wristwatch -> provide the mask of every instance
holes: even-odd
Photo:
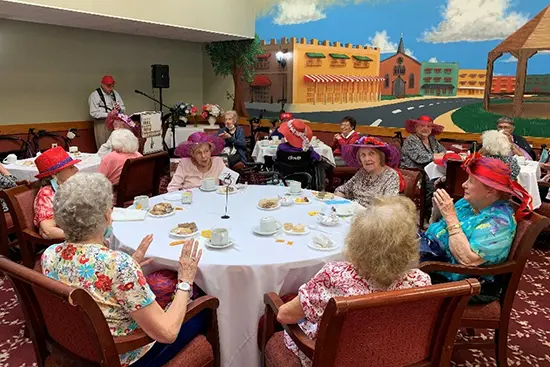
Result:
[[[176,290],[182,291],[190,293],[192,290],[192,284],[187,282],[179,282],[177,285]]]

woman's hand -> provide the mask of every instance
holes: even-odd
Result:
[[[434,160],[439,159],[443,159],[443,158],[445,154],[446,153],[435,153],[434,156]]]
[[[218,135],[218,136],[224,139],[228,139],[232,137],[231,136],[229,133],[225,132]]]
[[[180,265],[178,272],[178,281],[182,282],[193,283],[194,281],[199,261],[202,255],[202,249],[199,249],[199,242],[192,239],[188,239],[184,244],[181,253],[179,261]]]
[[[10,174],[6,168],[0,163],[0,174],[1,174],[6,176]]]
[[[346,198],[346,197],[343,193],[339,192],[335,192],[334,195],[338,197]]]
[[[435,191],[433,201],[435,205],[439,210],[443,218],[444,218],[448,225],[459,223],[457,218],[453,200],[444,189],[439,189]]]
[[[143,238],[136,250],[132,256],[133,259],[142,267],[149,264],[154,260],[150,259],[145,259],[145,255],[153,239],[153,235],[149,234]]]

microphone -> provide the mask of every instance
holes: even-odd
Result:
[[[145,93],[141,91],[136,89],[136,90],[133,91],[138,94],[145,95]]]

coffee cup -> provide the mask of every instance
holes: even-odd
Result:
[[[266,233],[273,232],[277,231],[277,222],[274,217],[268,216],[270,217],[265,217],[261,218],[260,223],[260,231]]]
[[[216,228],[212,230],[210,243],[214,246],[223,246],[228,244],[229,240],[228,230],[224,228]]]
[[[16,163],[17,159],[17,156],[14,154],[10,154],[5,157],[5,159],[1,162],[4,164],[12,164]]]
[[[297,181],[290,181],[289,186],[289,191],[292,193],[300,193],[302,188],[301,187],[301,182]]]
[[[206,179],[202,180],[201,185],[203,189],[210,190],[214,189],[216,186],[216,180],[213,178],[204,178]]]
[[[70,146],[69,148],[69,152],[72,153],[78,153],[79,151],[78,146]]]
[[[279,136],[274,135],[274,136],[271,137],[271,138],[274,142],[278,142],[280,140]]]
[[[134,205],[136,209],[143,210],[148,210],[149,208],[149,197],[145,195],[139,195],[141,196],[136,196],[134,199]]]

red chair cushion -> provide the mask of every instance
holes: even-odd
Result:
[[[194,367],[205,366],[214,361],[214,353],[212,347],[204,335],[200,335],[196,337],[179,352],[171,361],[164,365],[166,367],[172,367],[185,366]]]
[[[301,363],[299,358],[291,351],[285,346],[284,341],[284,332],[276,332],[273,336],[267,343],[265,352],[266,364],[267,367],[301,367]]]
[[[8,233],[12,233],[16,230],[15,229],[12,217],[9,213],[4,213],[4,217],[5,219],[8,232]]]
[[[465,311],[463,316],[463,320],[477,320],[498,321],[500,318],[500,313],[501,309],[498,301],[494,301],[488,304],[468,306]]]

